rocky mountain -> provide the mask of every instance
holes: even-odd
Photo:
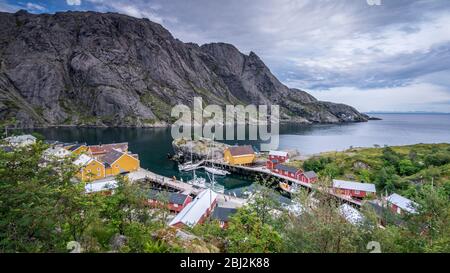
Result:
[[[0,116],[2,120],[15,117],[20,127],[63,125],[124,126],[155,126],[167,124],[174,120],[170,116],[171,106],[180,103],[191,105],[195,96],[201,96],[206,104],[280,104],[283,120],[308,123],[366,121],[369,117],[346,105],[319,101],[304,91],[289,88],[281,83],[255,53],[243,54],[231,44],[215,43],[200,46],[192,43],[185,43],[175,38],[162,26],[147,19],[139,19],[115,13],[75,12],[63,12],[52,14],[30,14],[23,10],[13,14],[0,12],[0,105]]]

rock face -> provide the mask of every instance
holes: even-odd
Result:
[[[280,104],[283,120],[310,123],[328,122],[367,121],[367,116],[346,105],[317,101],[314,97],[303,91],[289,88],[279,82],[257,55],[252,52],[248,55],[243,54],[230,44],[216,43],[199,46],[191,43],[184,43],[176,39],[163,27],[146,19],[138,19],[114,13],[70,12],[37,15],[21,11],[14,14],[0,12],[0,105],[0,119],[15,117],[21,127],[65,125],[118,126],[155,126],[168,124],[174,121],[170,116],[171,107],[180,103],[192,105],[194,96],[201,96],[206,104]]]

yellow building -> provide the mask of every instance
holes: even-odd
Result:
[[[252,147],[253,146],[247,145],[243,146],[235,146],[227,148],[224,151],[224,161],[232,165],[246,165],[253,164],[255,161],[256,157],[255,152]]]
[[[88,146],[87,146],[84,144],[77,144],[70,146],[69,146],[65,148],[74,154],[78,155],[82,153],[88,152]]]
[[[106,168],[106,176],[113,176],[117,175],[121,173],[125,173],[139,170],[140,162],[137,155],[133,155],[129,153],[116,150],[112,150],[107,153],[101,157],[100,157]]]
[[[87,181],[87,182],[96,180],[104,178],[106,175],[106,171],[105,166],[103,163],[96,159],[84,154],[81,154],[78,158],[78,159],[74,161],[74,164],[80,167],[80,169],[76,176],[81,180],[83,181]]]

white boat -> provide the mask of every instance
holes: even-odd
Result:
[[[202,177],[194,177],[193,179],[188,181],[187,183],[194,186],[201,188],[207,188],[206,181],[206,179]]]
[[[212,167],[204,167],[205,171],[210,173],[216,175],[224,176],[230,174],[230,172],[216,168]]]
[[[195,163],[195,164],[190,161],[186,163],[181,165],[181,163],[178,167],[180,172],[181,171],[191,171],[196,169],[200,167],[199,166],[203,163],[201,162]]]

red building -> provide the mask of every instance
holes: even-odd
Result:
[[[280,151],[270,151],[269,154],[269,161],[272,160],[276,160],[280,163],[288,162],[289,160],[288,152]]]
[[[295,179],[300,180],[302,173],[303,173],[301,169],[297,169],[297,168],[281,164],[277,164],[272,171],[275,173],[285,176]]]
[[[401,214],[408,213],[413,213],[411,214],[417,213],[418,204],[409,199],[406,198],[395,193],[386,198],[387,203],[389,207],[393,213]]]
[[[266,165],[267,168],[271,170],[274,169],[275,166],[279,163],[278,160],[274,159],[270,159],[272,160],[267,160]]]
[[[217,203],[217,194],[213,191],[209,189],[206,189],[199,194],[195,199],[182,209],[169,224],[170,226],[177,227],[182,227],[184,226],[193,227],[197,224],[202,224],[211,213],[213,209]]]
[[[193,199],[190,195],[178,193],[161,192],[156,190],[151,190],[148,195],[147,204],[153,207],[158,207],[163,206],[163,204],[167,203],[167,207],[170,211],[178,213],[188,205]]]
[[[301,181],[307,183],[313,183],[317,182],[318,178],[317,174],[313,171],[308,171],[303,173],[300,178]]]
[[[349,197],[352,197],[361,199],[368,196],[376,194],[375,184],[346,181],[333,179],[333,192],[337,194],[345,195]]]

